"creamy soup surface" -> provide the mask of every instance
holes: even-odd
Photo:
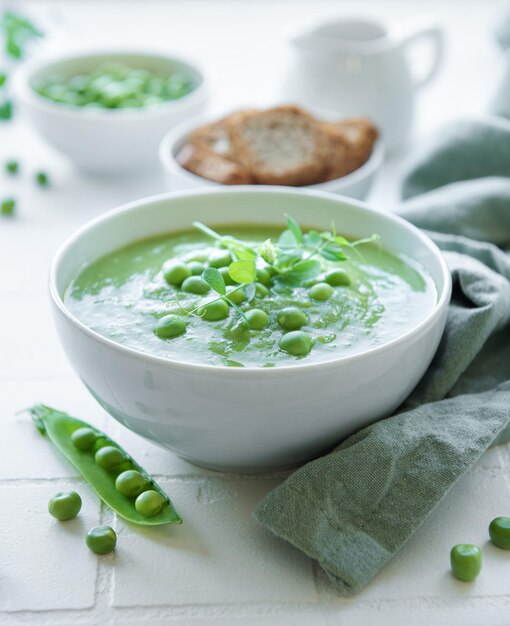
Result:
[[[228,263],[237,259],[224,260],[224,248],[198,230],[166,234],[137,242],[112,252],[80,270],[69,283],[63,299],[71,313],[89,328],[122,345],[160,357],[193,363],[243,367],[275,367],[307,362],[325,361],[362,352],[392,340],[414,327],[430,313],[437,303],[437,292],[433,281],[425,269],[413,260],[386,250],[383,242],[375,241],[353,248],[345,247],[346,260],[334,261],[320,257],[321,273],[302,284],[290,285],[274,277],[262,261],[257,258],[257,284],[248,289],[231,280],[228,273]],[[232,236],[249,243],[255,249],[268,239],[277,241],[282,231],[268,226],[221,226],[221,234]],[[204,306],[222,297],[207,285],[204,293],[199,293],[202,273],[208,266],[215,266],[222,274],[234,304],[222,302],[211,307],[208,316],[204,314]],[[186,266],[194,278],[179,284],[180,278],[172,279],[172,263]],[[176,330],[158,331],[163,321],[173,320]],[[346,274],[346,281],[331,279],[337,269]],[[282,316],[282,311],[290,311],[303,323],[293,321],[292,315]],[[291,347],[292,338],[306,346]],[[253,308],[264,313],[251,314]],[[167,281],[165,274],[176,284]],[[294,332],[284,340],[282,336]]]

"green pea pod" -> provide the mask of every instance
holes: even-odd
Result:
[[[59,451],[71,462],[92,487],[103,501],[120,516],[129,522],[141,525],[159,525],[171,523],[182,524],[182,519],[174,508],[169,498],[144,469],[137,464],[126,452],[106,435],[82,421],[57,410],[43,405],[36,405],[28,409],[37,428],[42,434],[46,434]],[[115,486],[116,474],[100,467],[95,461],[94,454],[91,450],[83,451],[76,448],[73,444],[71,438],[72,433],[80,428],[92,428],[97,434],[98,438],[104,439],[107,445],[114,446],[122,452],[130,469],[136,470],[142,474],[146,480],[150,482],[150,489],[157,491],[164,499],[165,503],[159,513],[151,517],[145,517],[136,510],[134,504],[134,498],[127,497],[118,492]]]

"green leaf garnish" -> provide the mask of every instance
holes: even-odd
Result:
[[[256,277],[256,266],[254,260],[239,260],[231,263],[228,269],[231,278],[236,282],[242,284],[249,284],[255,281]]]
[[[216,268],[208,268],[201,274],[202,278],[219,296],[214,302],[222,299],[230,304],[242,320],[247,320],[243,309],[231,299],[231,294],[240,289],[244,290],[247,302],[251,303],[256,296],[257,269],[267,269],[271,277],[271,286],[278,284],[289,289],[302,286],[321,275],[328,267],[325,261],[334,262],[344,261],[348,258],[344,251],[348,249],[360,254],[355,248],[366,243],[370,243],[378,239],[377,235],[351,242],[337,233],[336,225],[332,223],[330,231],[311,230],[304,233],[294,218],[286,214],[286,228],[274,244],[269,238],[260,245],[231,236],[223,236],[211,228],[199,222],[193,222],[196,228],[215,241],[217,246],[228,250],[234,260],[228,267],[228,273],[238,286],[227,291],[224,279],[221,273]],[[198,312],[203,306],[203,302],[185,314],[199,316]]]
[[[256,290],[256,288],[255,283],[251,282],[253,283],[246,285],[245,292],[247,299],[248,302],[251,302],[255,296]]]
[[[223,276],[221,274],[216,268],[206,268],[202,274],[201,277],[215,292],[221,295],[226,295],[226,287]]]
[[[279,277],[280,282],[284,282],[286,284],[298,286],[307,281],[317,277],[322,271],[322,265],[319,260],[309,259],[311,260],[302,261],[295,264],[290,271],[282,274]]]
[[[287,214],[285,215],[287,222],[287,226],[288,230],[292,233],[295,239],[298,243],[302,243],[303,239],[303,234],[301,228],[294,218]]]
[[[346,260],[346,256],[341,250],[336,247],[332,246],[327,246],[320,250],[320,255],[327,260],[335,262],[340,261]]]
[[[277,243],[278,247],[283,248],[292,248],[296,247],[299,243],[294,234],[291,230],[284,230],[281,234],[279,238]]]

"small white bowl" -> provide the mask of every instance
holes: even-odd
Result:
[[[101,174],[116,173],[145,168],[156,163],[159,144],[162,136],[175,125],[204,112],[208,100],[209,86],[204,72],[195,64],[174,56],[156,52],[116,51],[111,52],[77,53],[37,59],[22,66],[16,73],[14,81],[15,93],[35,128],[52,146],[71,159],[81,170]],[[195,89],[181,98],[152,107],[136,109],[107,109],[84,107],[74,107],[54,102],[40,95],[33,88],[37,81],[56,74],[64,77],[91,71],[99,65],[110,61],[125,63],[134,68],[145,68],[162,73],[180,71],[189,76],[195,85]]]
[[[207,179],[190,172],[181,166],[176,158],[178,153],[195,129],[205,124],[215,121],[218,117],[212,118],[201,118],[187,121],[170,130],[163,139],[160,146],[159,155],[164,174],[167,190],[174,191],[215,186],[225,188],[226,186]],[[299,188],[331,192],[358,199],[365,199],[370,190],[384,159],[384,147],[382,141],[378,140],[374,146],[371,156],[360,168],[345,176],[322,183],[304,186]]]
[[[443,333],[451,290],[450,274],[440,251],[426,235],[399,217],[373,209],[360,202],[325,193],[279,187],[248,186],[172,193],[136,201],[95,219],[77,231],[60,248],[53,261],[50,274],[50,292],[58,334],[68,358],[85,385],[104,408],[128,428],[172,450],[191,462],[215,469],[249,472],[292,466],[319,455],[352,432],[391,413],[415,387],[429,365]],[[305,362],[272,368],[241,368],[192,363],[158,357],[121,345],[91,330],[70,313],[62,298],[70,279],[85,265],[131,242],[163,233],[191,228],[194,219],[221,228],[221,224],[263,224],[284,225],[284,212],[290,213],[300,222],[329,229],[332,219],[354,238],[379,233],[386,248],[421,262],[435,282],[438,296],[437,304],[416,326],[391,341],[357,354],[314,363]]]

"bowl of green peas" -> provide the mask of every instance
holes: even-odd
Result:
[[[51,145],[70,159],[82,170],[96,174],[112,174],[149,168],[157,162],[159,144],[162,136],[176,125],[204,111],[208,102],[209,82],[204,71],[193,62],[159,52],[104,52],[73,53],[31,61],[18,70],[14,81],[15,91],[21,105],[36,130]]]

